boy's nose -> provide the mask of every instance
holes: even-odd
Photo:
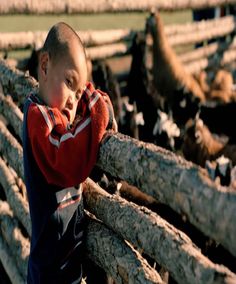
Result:
[[[73,102],[74,104],[73,96],[71,95],[69,95],[66,102],[66,107],[70,109],[73,109]]]

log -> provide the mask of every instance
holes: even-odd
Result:
[[[14,257],[12,256],[10,251],[1,234],[0,236],[0,259],[5,270],[11,282],[11,283],[18,284],[25,284],[25,281],[19,272],[17,267],[15,261]]]
[[[235,17],[233,16],[228,16],[217,19],[205,21],[202,21],[198,24],[190,24],[192,25],[187,24],[186,27],[186,31],[181,33],[175,34],[168,37],[169,44],[173,46],[194,44],[200,42],[201,42],[215,38],[225,36],[235,31],[236,27]]]
[[[182,44],[191,44],[211,39],[215,37],[224,36],[234,31],[235,29],[235,20],[233,16],[226,16],[221,18],[196,22],[191,22],[184,24],[180,24],[168,25],[164,27],[165,34],[169,38],[170,44],[174,46]],[[22,32],[0,33],[0,50],[13,49],[35,48],[37,49],[42,47],[47,35],[47,31],[30,31],[26,32]],[[104,45],[115,43],[121,41],[131,42],[137,32],[129,29],[116,29],[114,30],[100,30],[77,31],[83,42],[86,47]]]
[[[221,56],[215,56],[212,58],[205,57],[195,61],[185,64],[185,67],[186,71],[192,74],[196,74],[205,69],[218,69],[230,64],[236,60],[236,48],[234,49],[228,50],[224,52]]]
[[[29,236],[31,235],[31,222],[29,214],[29,208],[27,200],[24,199],[17,185],[16,186],[16,181],[14,177],[11,172],[1,157],[0,160],[0,182],[3,188],[6,195],[6,198],[12,209],[14,213],[14,214],[18,219],[26,230]]]
[[[6,157],[8,162],[11,166],[16,171],[20,178],[24,179],[23,157],[23,151],[22,147],[19,143],[9,131],[6,127],[4,123],[0,120],[0,152]]]
[[[131,42],[127,42],[125,43],[118,43],[110,44],[102,46],[96,47],[91,47],[86,49],[86,53],[88,58],[92,60],[102,59],[111,57],[116,56],[122,56],[130,53],[131,49]]]
[[[117,234],[111,230],[107,228],[101,223],[92,219],[88,219],[88,223],[87,232],[85,239],[86,247],[86,251],[88,255],[97,265],[101,267],[114,279],[117,284],[121,283],[122,284],[127,283],[154,284],[163,283],[161,278],[155,269],[151,267],[144,258],[126,242],[121,238]]]
[[[1,3],[0,14],[12,14],[16,13],[25,14],[43,14],[48,13],[53,14],[70,13],[90,13],[113,12],[138,11],[148,11],[153,8],[156,8],[160,10],[164,10],[173,11],[187,9],[199,9],[218,6],[223,6],[229,4],[235,4],[236,2],[235,0],[148,0],[144,1],[140,0],[133,1],[110,0],[99,0],[91,2],[84,0],[77,0],[73,1],[67,0],[60,1],[54,0],[49,1],[45,0],[38,1],[36,0],[26,0],[22,1],[14,0],[8,0]]]
[[[180,34],[189,34],[206,30],[207,29],[213,29],[217,27],[220,23],[224,23],[226,25],[232,25],[234,20],[234,16],[230,15],[222,17],[219,18],[209,19],[198,21],[192,22],[194,21],[183,23],[179,23],[165,25],[164,30],[166,34],[167,38],[168,37]]]
[[[219,55],[223,53],[223,51],[230,50],[232,50],[236,48],[236,37],[234,37],[231,44],[218,42],[212,43],[202,47],[200,47],[191,51],[181,54],[178,55],[181,62],[185,64],[191,61],[199,60],[199,59],[212,56],[217,56],[218,53]]]
[[[97,164],[100,168],[109,173],[113,176],[126,181],[132,185],[136,186],[145,193],[152,196],[161,202],[168,205],[174,210],[181,214],[185,214],[189,221],[204,233],[219,242],[236,257],[236,243],[234,237],[236,234],[236,226],[234,221],[234,217],[236,210],[236,193],[211,181],[206,170],[182,158],[167,150],[161,148],[150,143],[145,143],[119,133],[115,134],[111,133],[104,141],[101,145]]]
[[[48,31],[29,31],[27,32],[4,32],[0,33],[0,50],[5,50],[9,48],[12,49],[18,49],[33,48],[33,47],[37,49],[42,47],[46,38]],[[96,46],[100,45],[109,44],[121,41],[132,41],[133,38],[136,32],[130,29],[114,29],[110,30],[97,30],[77,31],[78,34],[86,47],[91,46]]]
[[[38,86],[38,82],[32,77],[28,74],[11,67],[7,65],[5,61],[0,59],[0,82],[2,86],[4,95],[5,94],[10,94],[12,97],[14,101],[16,101],[22,108],[25,98],[25,96],[32,92],[36,91]]]
[[[194,283],[198,284],[203,283],[233,283],[236,279],[236,275],[223,266],[216,265],[203,255],[200,251],[184,233],[180,231],[156,214],[144,207],[140,207],[123,199],[116,195],[110,195],[90,179],[87,179],[85,184],[86,186],[84,194],[88,210],[105,223],[111,229],[115,231],[134,246],[139,248],[167,269],[175,280],[179,283]]]
[[[0,201],[0,227],[2,234],[3,237],[11,251],[12,256],[13,255],[19,270],[24,279],[26,279],[27,273],[28,260],[30,249],[30,244],[29,239],[24,237],[19,227],[18,221],[14,217],[13,213],[10,208],[8,203],[6,202]]]
[[[8,95],[9,96],[4,96],[0,89],[0,113],[5,117],[7,121],[13,128],[15,132],[20,139],[22,139],[22,130],[23,118],[23,114],[21,111],[13,101],[11,97]]]

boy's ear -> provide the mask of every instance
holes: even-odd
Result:
[[[48,52],[42,52],[40,53],[39,62],[39,72],[40,72],[42,77],[45,79],[46,79],[47,75],[49,60],[49,56]]]

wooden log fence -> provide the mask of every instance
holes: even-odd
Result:
[[[86,183],[85,197],[88,210],[95,215],[109,227],[117,232],[125,239],[139,248],[154,259],[160,264],[164,266],[178,283],[228,283],[236,281],[236,276],[225,267],[216,265],[207,259],[185,234],[178,230],[156,214],[146,208],[142,208],[117,196],[112,196],[103,190],[91,180],[87,178]]]
[[[197,60],[190,62],[184,65],[186,71],[192,74],[196,74],[205,69],[216,69],[223,68],[236,60],[236,49],[226,50],[222,55],[219,54],[215,56],[211,57],[206,57],[206,56]]]
[[[28,13],[33,14],[43,14],[80,13],[90,13],[113,12],[140,11],[149,11],[154,8],[161,10],[173,11],[187,9],[199,9],[212,7],[219,6],[223,6],[229,4],[235,4],[236,2],[235,0],[149,0],[145,1],[139,0],[134,1],[130,0],[98,0],[95,2],[89,2],[85,0],[77,0],[73,1],[67,0],[60,1],[54,0],[49,1],[45,0],[38,1],[36,0],[25,0],[21,1],[13,0],[8,0],[1,3],[0,14]]]
[[[214,183],[210,179],[205,169],[199,167],[187,161],[171,152],[154,145],[136,140],[121,134],[111,135],[111,136],[100,148],[98,164],[102,169],[116,177],[120,178],[137,187],[145,193],[170,206],[176,211],[180,213],[184,213],[190,221],[194,225],[207,235],[220,242],[236,257],[236,244],[234,240],[234,235],[236,232],[236,228],[233,217],[236,209],[236,193]]]
[[[47,35],[48,31],[37,31],[35,32],[30,31],[26,32],[20,32],[4,33],[0,33],[0,50],[5,50],[9,48],[11,49],[22,49],[35,47],[36,49],[42,47]],[[137,32],[129,29],[117,29],[113,30],[97,30],[79,31],[77,32],[86,47],[93,46],[98,46],[102,45],[109,44],[121,41],[132,41],[133,36]]]
[[[187,64],[192,61],[196,61],[202,59],[202,58],[211,57],[222,56],[222,54],[224,51],[236,49],[236,37],[234,36],[230,43],[224,42],[215,42],[202,47],[197,48],[192,51],[181,54],[178,56],[182,63]]]
[[[164,29],[169,41],[172,46],[194,44],[203,41],[209,40],[218,37],[226,36],[230,33],[235,31],[236,25],[235,16],[225,16],[225,17],[209,20],[197,22],[194,22],[176,25],[167,25]],[[78,33],[90,53],[90,46],[100,46],[102,45],[109,46],[120,41],[125,42],[131,42],[134,36],[139,31],[135,31],[127,29],[119,29],[115,30],[89,31],[79,31]],[[13,49],[22,49],[31,47],[41,48],[46,38],[47,32],[45,31],[37,31],[35,32],[28,32],[6,33],[0,33],[0,50]],[[103,57],[111,55],[104,52]],[[112,55],[117,54],[114,51]],[[123,53],[127,53],[127,51],[123,51]],[[92,60],[93,56],[91,56]]]
[[[190,221],[205,233],[223,244],[235,256],[235,245],[232,237],[236,231],[233,219],[236,203],[236,194],[225,189],[210,181],[205,171],[197,167],[172,153],[159,148],[151,144],[146,144],[120,134],[116,134],[107,138],[101,146],[98,164],[104,170],[138,187],[144,192],[169,205],[178,212],[186,214]],[[218,275],[219,283],[229,283],[236,276],[225,267],[218,267],[201,254],[199,250],[193,245],[186,235],[179,231],[155,214],[132,205],[117,197],[112,197],[98,189],[92,182],[88,181],[89,189],[86,198],[90,211],[109,226],[110,221],[106,208],[115,212],[110,215],[120,222],[113,222],[110,227],[114,229],[124,238],[128,240],[136,246],[140,246],[148,254],[166,267],[179,283],[184,278],[187,283],[217,283],[214,275]],[[1,153],[20,176],[23,175],[22,166],[22,148],[2,123],[1,128]],[[101,236],[99,232],[96,239],[92,238],[93,232],[90,240],[94,244],[88,243],[88,247],[91,255],[95,256],[95,251],[100,253],[96,262],[101,265],[101,249],[102,239],[99,246],[97,239]],[[8,188],[14,193],[18,191],[9,188],[10,181],[7,187],[2,178],[5,169],[5,177],[10,174],[4,161],[0,159],[0,181],[4,188]],[[139,227],[132,226],[133,238],[125,224],[129,224],[129,212],[138,219]],[[148,238],[144,236],[152,231],[140,229],[141,225],[147,228],[153,227],[153,242],[145,243]],[[20,76],[23,84],[28,84],[29,78],[19,73],[14,77]],[[190,278],[195,274],[190,272],[193,266],[198,272],[197,282]],[[110,271],[111,264],[105,270],[114,277],[120,273]],[[18,214],[21,223],[26,224],[22,219],[28,219],[29,217]],[[176,261],[169,261],[171,253],[176,257]],[[10,112],[14,112],[18,108],[8,108]],[[89,227],[89,233],[95,230]],[[91,247],[97,244],[97,250]],[[190,265],[184,262],[191,260]],[[35,87],[31,80],[31,88]],[[12,204],[8,196],[8,203]],[[182,275],[178,271],[185,271]],[[152,282],[139,282],[143,284]],[[165,245],[165,253],[162,252]]]

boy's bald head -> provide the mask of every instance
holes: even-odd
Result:
[[[63,22],[58,22],[60,23],[55,24],[50,30],[45,41],[44,45],[42,49],[43,52],[47,52],[49,54],[50,60],[54,61],[62,57],[67,54],[69,50],[72,43],[77,43],[80,50],[84,55],[86,57],[84,48],[81,40],[77,33],[73,30],[70,26]]]

